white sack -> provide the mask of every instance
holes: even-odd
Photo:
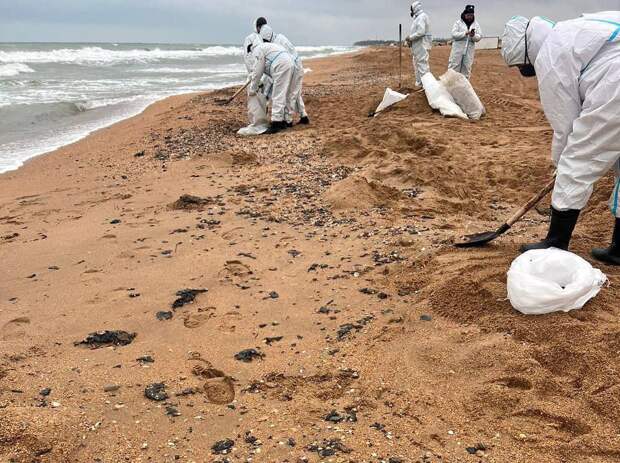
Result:
[[[519,312],[529,315],[540,315],[560,311],[567,312],[580,309],[590,300],[596,296],[607,281],[607,277],[599,270],[592,267],[587,261],[572,253],[554,248],[528,251],[517,258],[512,264],[508,274],[508,296],[513,307]]]
[[[254,96],[248,96],[248,116],[250,123],[248,126],[240,129],[236,134],[243,136],[251,136],[260,135],[267,131],[270,125],[267,106],[268,104],[267,98],[261,93]]]
[[[477,95],[469,80],[462,74],[450,68],[444,75],[440,77],[440,81],[448,91],[456,103],[467,115],[470,119],[479,120],[486,112],[484,106]]]
[[[434,109],[439,110],[442,115],[448,117],[456,117],[467,120],[469,118],[456,103],[446,88],[434,77],[432,73],[428,72],[422,78],[422,83],[430,106]]]
[[[383,100],[377,108],[375,112],[375,116],[382,111],[391,106],[407,98],[408,95],[406,95],[396,92],[389,88],[387,88],[384,96]]]

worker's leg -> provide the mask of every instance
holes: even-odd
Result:
[[[304,70],[303,66],[296,66],[291,84],[291,88],[292,102],[291,104],[293,111],[298,113],[301,118],[306,117],[307,115],[302,95],[303,91],[303,86]]]
[[[290,66],[277,63],[273,72],[273,78],[274,82],[273,86],[272,103],[272,122],[281,122],[285,120],[289,100],[288,99],[290,88],[292,73],[292,69]]]
[[[412,48],[414,56],[415,69],[416,79],[416,85],[421,87],[422,83],[422,78],[426,73],[430,72],[429,61],[429,55],[428,50],[421,44],[416,45]]]
[[[462,74],[468,79],[470,79],[473,65],[474,61],[474,52],[473,45],[470,45],[470,48],[468,52],[464,54],[463,59]]]
[[[612,265],[620,266],[620,160],[615,166],[615,172],[614,187],[610,201],[610,207],[615,219],[615,226],[611,244],[609,248],[596,248],[592,250],[592,256],[602,262]]]
[[[449,60],[448,67],[448,68],[453,70],[457,72],[460,72],[461,63],[462,57],[461,53],[459,53],[454,44],[453,44]]]

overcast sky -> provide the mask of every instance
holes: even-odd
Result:
[[[256,16],[265,16],[276,30],[285,33],[294,42],[301,45],[348,44],[358,40],[380,38],[397,38],[398,23],[402,23],[408,32],[411,20],[408,15],[410,1],[404,0],[202,0],[0,0],[0,41],[99,42],[169,42],[202,43],[241,43]],[[477,16],[485,35],[500,35],[506,19],[516,14],[529,16],[544,15],[554,19],[570,19],[587,11],[620,10],[620,0],[482,0],[470,2],[477,6]],[[433,34],[440,37],[446,36],[467,2],[451,0],[426,0],[423,5],[431,18]]]

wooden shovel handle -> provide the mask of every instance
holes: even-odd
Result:
[[[511,217],[506,223],[510,228],[517,222],[528,212],[534,207],[548,194],[553,190],[555,183],[555,176],[543,189],[526,204]]]
[[[251,82],[252,81],[248,80],[243,87],[242,87],[228,100],[226,104],[230,104],[234,99],[246,89]]]

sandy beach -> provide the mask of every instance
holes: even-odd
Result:
[[[397,48],[369,48],[358,53],[310,61],[304,95],[312,123],[272,136],[243,139],[234,134],[246,124],[245,97],[224,108],[214,103],[235,89],[174,97],[156,103],[140,115],[97,132],[79,142],[30,161],[19,170],[0,175],[0,462],[284,462],[497,463],[620,462],[620,337],[619,270],[594,264],[609,276],[611,284],[581,311],[535,318],[519,315],[506,299],[506,273],[521,244],[547,232],[549,198],[503,238],[487,248],[462,251],[451,245],[462,234],[494,229],[553,176],[549,154],[552,132],[541,109],[536,83],[505,67],[498,51],[478,51],[472,81],[489,113],[480,123],[444,118],[430,109],[423,93],[414,93],[409,51],[405,53],[403,90],[412,96],[373,120],[367,117],[380,101],[386,87],[399,88]],[[613,225],[606,204],[613,185],[610,178],[600,183],[577,228],[572,250],[587,259],[592,246],[608,245]],[[449,47],[432,49],[431,69],[439,77],[447,65]],[[86,337],[104,330],[128,332],[110,344]]]

